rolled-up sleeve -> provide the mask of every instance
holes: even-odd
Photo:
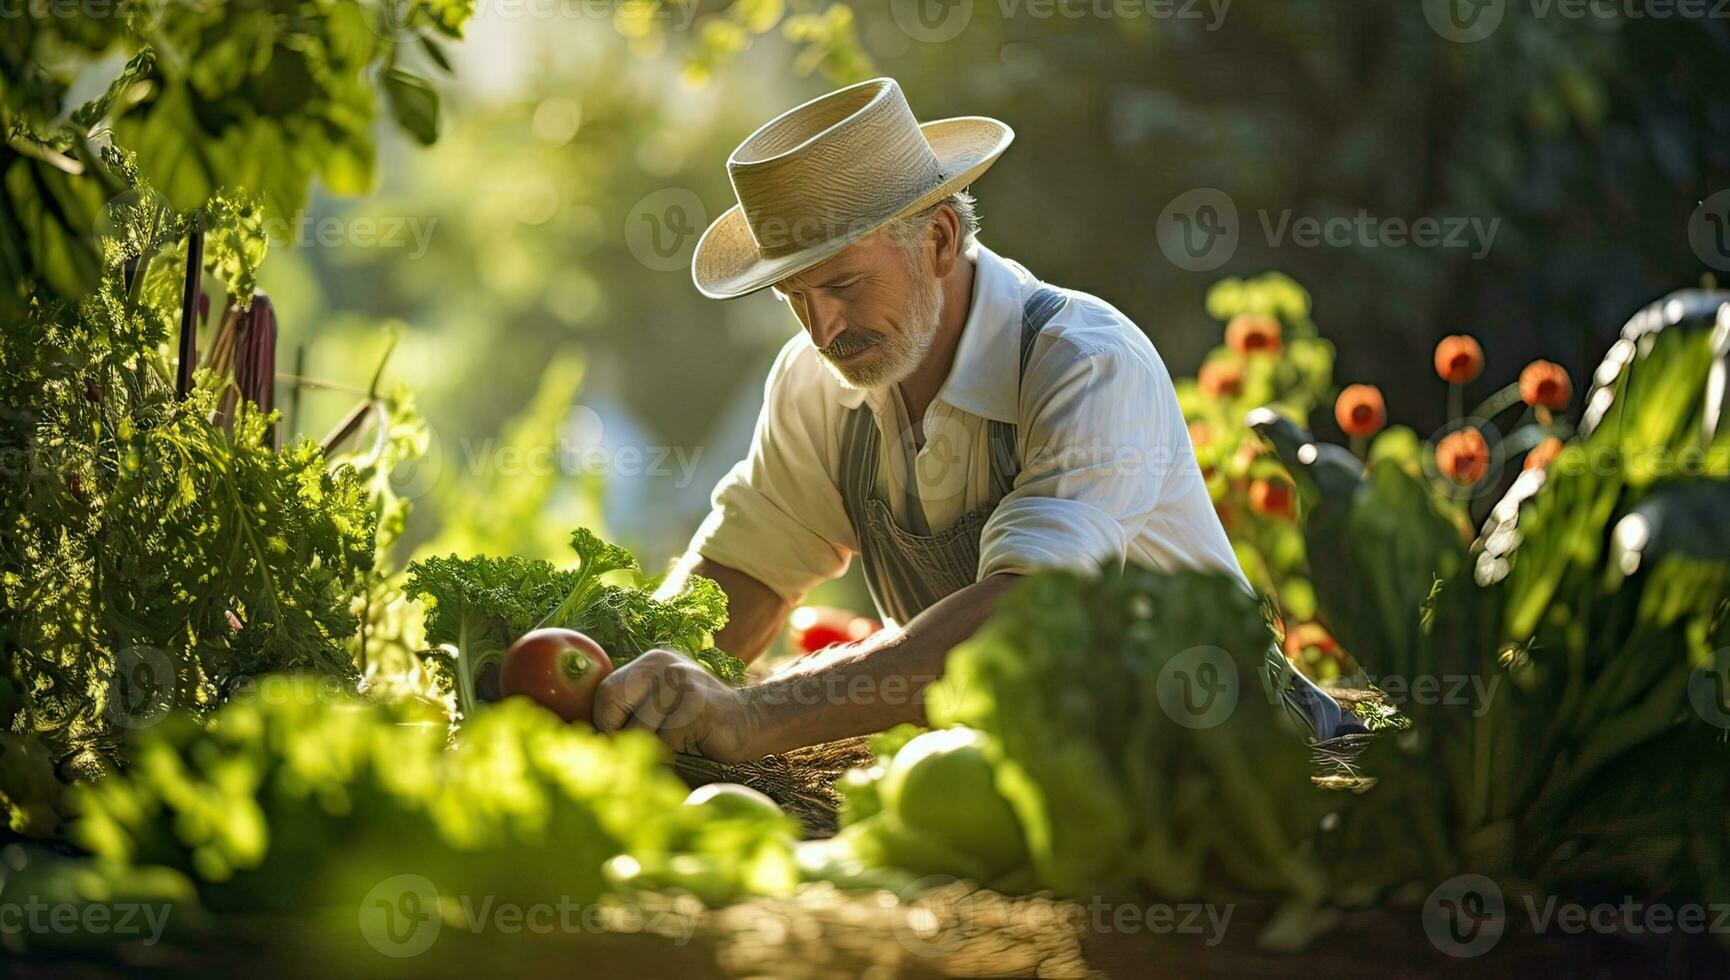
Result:
[[[745,572],[788,600],[796,602],[817,584],[845,572],[854,546],[841,499],[827,463],[835,450],[825,422],[829,409],[802,387],[795,362],[802,354],[798,337],[781,351],[766,383],[764,406],[758,420],[749,454],[720,481],[712,496],[712,510],[694,535],[690,549],[717,563]]]
[[[1021,468],[1011,492],[1005,495],[982,529],[979,578],[1002,572],[1025,574],[1047,566],[1092,572],[1105,562],[1121,567],[1133,541],[1158,508],[1166,476],[1188,447],[1182,432],[1181,417],[1168,371],[1152,351],[1124,345],[1081,346],[1062,336],[1038,345],[1022,380],[1019,419]]]

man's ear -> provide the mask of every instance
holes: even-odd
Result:
[[[962,235],[959,217],[951,206],[945,203],[938,206],[933,219],[931,232],[934,236],[934,272],[938,278],[945,278],[953,271],[961,256]]]

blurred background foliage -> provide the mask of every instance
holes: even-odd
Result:
[[[404,325],[391,374],[412,382],[434,446],[414,479],[407,549],[459,547],[453,536],[491,551],[555,555],[569,514],[599,506],[610,531],[654,566],[676,554],[705,508],[709,488],[746,448],[768,363],[795,324],[770,297],[707,302],[690,285],[686,264],[697,233],[732,200],[723,165],[731,146],[770,116],[838,84],[881,73],[898,77],[922,118],[988,113],[1016,127],[1018,142],[977,188],[988,243],[1053,282],[1103,295],[1148,330],[1176,375],[1192,374],[1219,338],[1204,293],[1218,278],[1280,268],[1313,290],[1337,348],[1336,379],[1381,384],[1391,413],[1426,434],[1445,422],[1445,385],[1428,370],[1433,343],[1447,333],[1474,332],[1494,354],[1481,391],[1541,353],[1583,376],[1637,305],[1708,272],[1687,241],[1689,214],[1730,174],[1730,107],[1714,94],[1730,44],[1730,24],[1718,19],[1538,15],[1534,6],[1507,3],[1503,24],[1485,41],[1455,44],[1432,30],[1421,4],[1355,0],[1239,0],[1226,6],[1070,4],[988,3],[925,9],[899,3],[788,7],[771,0],[722,5],[481,3],[451,58],[460,84],[443,86],[442,138],[424,151],[394,132],[378,137],[379,192],[359,201],[317,192],[289,247],[276,247],[260,283],[278,303],[286,351],[305,344],[308,376],[360,385],[386,344],[381,319]],[[1261,229],[1259,211],[1298,216],[1500,220],[1490,249],[1271,244]],[[1156,243],[1159,213],[1180,192],[1217,186],[1236,202],[1244,233],[1232,259],[1216,271],[1188,272],[1167,261]],[[347,409],[348,399],[310,390],[293,425],[316,438]],[[963,16],[965,29],[932,44],[930,23]],[[1317,435],[1340,438],[1322,418]]]

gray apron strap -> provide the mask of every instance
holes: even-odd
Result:
[[[977,580],[980,532],[1000,498],[1012,490],[1020,463],[1015,423],[990,421],[988,454],[993,499],[939,533],[918,534],[900,525],[877,488],[882,458],[882,438],[874,414],[863,404],[846,414],[841,435],[839,487],[847,514],[858,538],[860,558],[874,602],[882,616],[903,624],[940,599]],[[1067,301],[1062,292],[1041,285],[1025,304],[1019,340],[1019,368],[1024,374],[1037,335]]]

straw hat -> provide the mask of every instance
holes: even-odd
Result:
[[[897,82],[887,77],[848,86],[790,110],[758,129],[735,149],[726,163],[738,202],[713,222],[698,242],[692,262],[694,283],[704,295],[722,300],[750,293],[823,262],[896,218],[922,210],[970,184],[997,159],[1014,137],[1009,126],[986,117],[959,117],[918,124]]]

